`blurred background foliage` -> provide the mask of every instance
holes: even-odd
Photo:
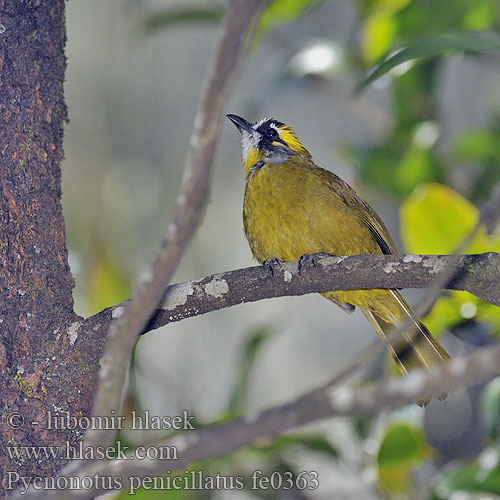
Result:
[[[381,214],[405,253],[452,253],[477,224],[480,210],[500,180],[500,1],[491,0],[272,0],[258,25],[256,42],[227,111],[253,119],[272,115],[292,125],[317,161],[348,179]],[[76,0],[68,4],[68,82],[66,87],[71,121],[67,130],[64,196],[72,268],[77,280],[75,299],[81,314],[90,314],[126,298],[161,240],[179,183],[197,95],[227,1],[115,0],[105,3]],[[371,498],[500,499],[500,378],[482,386],[450,395],[445,402],[432,402],[426,410],[411,407],[374,418],[340,419],[319,424],[190,468],[211,476],[218,474],[245,477],[244,491],[138,491],[136,498],[248,499]],[[199,425],[230,419],[291,398],[329,378],[370,339],[368,326],[358,317],[345,317],[314,296],[253,304],[172,325],[138,341],[126,409],[150,409],[154,415],[174,415],[185,409],[196,415]],[[212,196],[206,219],[175,278],[181,280],[251,264],[241,230],[242,175],[239,171],[239,144],[232,127],[224,128],[215,168]],[[494,341],[500,332],[500,310],[464,292],[444,292],[424,321],[454,356]],[[268,476],[275,472],[319,471],[318,490],[250,490],[250,477],[257,468]],[[500,236],[496,227],[481,227],[465,252],[500,252]],[[158,436],[153,432],[123,432],[119,438],[132,446]],[[378,359],[357,382],[383,377],[386,363]]]

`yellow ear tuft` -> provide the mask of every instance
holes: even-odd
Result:
[[[296,152],[299,152],[309,154],[308,152],[301,143],[297,137],[294,131],[289,127],[285,125],[279,128],[280,137],[287,145],[291,149]]]

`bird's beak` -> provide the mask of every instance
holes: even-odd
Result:
[[[249,133],[253,133],[254,131],[252,124],[250,123],[246,120],[245,119],[233,114],[227,114],[226,116],[233,122],[238,129],[241,134],[244,130],[245,131]]]

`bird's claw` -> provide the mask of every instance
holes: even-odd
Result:
[[[330,254],[324,252],[320,252],[315,254],[305,254],[300,257],[298,261],[298,271],[301,275],[301,271],[307,267],[311,266],[316,267],[316,264],[319,259],[330,256]]]
[[[274,276],[276,271],[281,267],[281,262],[278,258],[274,258],[270,260],[264,260],[262,264],[263,268],[268,271],[271,276]]]

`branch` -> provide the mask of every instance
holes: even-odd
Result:
[[[168,286],[163,302],[145,331],[151,330],[167,324],[235,305],[275,297],[301,295],[332,290],[382,288],[430,288],[446,270],[448,263],[452,261],[453,279],[444,285],[446,289],[465,290],[488,302],[500,306],[500,290],[497,284],[500,280],[500,254],[494,253],[457,256],[419,255],[364,255],[344,257],[321,257],[316,260],[316,264],[298,270],[298,262],[283,263],[271,272],[269,268],[258,266],[230,271]],[[95,331],[104,330],[111,320],[122,313],[126,302],[102,311],[86,320],[86,329],[95,327]]]
[[[94,463],[78,471],[78,478],[101,478],[101,482],[94,481],[94,488],[85,491],[32,491],[17,497],[31,500],[40,498],[49,499],[89,499],[102,492],[103,477],[111,484],[120,484],[125,488],[129,487],[130,478],[137,482],[140,478],[149,478],[158,474],[183,470],[191,463],[227,454],[242,446],[273,438],[284,432],[320,419],[341,416],[371,416],[386,410],[401,407],[408,403],[430,395],[438,396],[444,392],[450,392],[460,387],[471,386],[485,381],[500,373],[500,343],[479,349],[466,357],[458,358],[438,369],[428,372],[417,370],[406,377],[393,379],[355,389],[344,386],[337,387],[337,377],[325,385],[298,398],[293,402],[237,419],[231,422],[195,430],[185,431],[170,438],[149,444],[151,448],[174,447],[178,453],[178,460],[116,460],[105,463]]]
[[[222,106],[229,93],[239,59],[243,52],[250,25],[269,0],[235,0],[231,4],[226,14],[215,56],[205,80],[190,142],[181,189],[175,205],[173,217],[164,240],[146,279],[137,288],[123,315],[111,326],[100,373],[99,382],[92,414],[104,417],[118,414],[131,350],[137,335],[144,329],[165,293],[165,288],[176,268],[186,248],[201,220],[207,202],[212,160],[222,113]],[[115,433],[104,429],[100,430],[95,429],[86,433],[86,446],[112,444]]]

